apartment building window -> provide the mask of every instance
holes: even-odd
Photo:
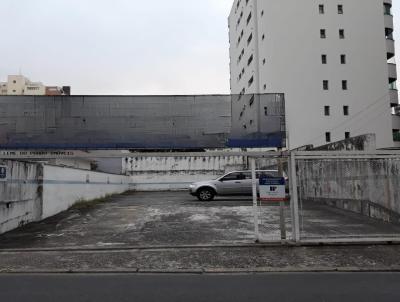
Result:
[[[248,66],[252,63],[253,59],[253,55],[251,55],[248,60],[247,66],[248,64]]]
[[[342,83],[342,90],[348,90],[348,84],[347,80],[343,80]]]
[[[340,60],[341,64],[346,64],[346,55],[342,54],[340,57]]]
[[[326,39],[326,30],[324,29],[320,29],[320,35],[321,39]]]
[[[244,50],[243,48],[238,58],[237,63],[239,64],[241,60],[244,55]]]
[[[251,42],[253,37],[252,33],[251,33],[247,41],[247,44],[248,46]]]
[[[349,106],[343,106],[343,112],[344,116],[349,116]]]
[[[252,76],[248,82],[248,87],[250,87],[254,81],[254,77]]]
[[[247,25],[250,23],[252,16],[251,12],[248,16],[247,21]]]
[[[255,98],[255,97],[253,94],[249,101],[249,106],[251,107],[253,105]]]
[[[339,37],[340,39],[344,39],[345,38],[345,34],[344,29],[339,29]]]
[[[321,56],[322,64],[327,64],[327,55],[326,54],[322,54]]]
[[[329,88],[329,81],[328,80],[324,80],[323,83],[323,90],[328,90]]]
[[[324,106],[324,115],[326,116],[330,116],[330,106]]]
[[[343,5],[338,5],[338,14],[343,14],[344,9],[343,11]]]
[[[345,139],[350,139],[350,132],[345,132]]]
[[[325,5],[321,4],[319,6],[319,14],[324,14],[325,13],[324,6]]]
[[[267,116],[268,116],[268,108],[266,107],[264,107],[264,115]]]
[[[331,142],[331,133],[330,132],[326,132],[325,134],[326,142],[329,143]]]

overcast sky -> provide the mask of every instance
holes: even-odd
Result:
[[[73,94],[178,94],[229,93],[229,50],[227,20],[233,0],[154,0],[150,1],[136,0],[0,0],[0,28],[2,28],[0,54],[0,81],[6,80],[6,75],[22,73],[34,81],[40,80],[47,85],[71,85]],[[400,41],[400,0],[393,0],[396,26],[396,40]],[[400,42],[397,47],[400,52]]]

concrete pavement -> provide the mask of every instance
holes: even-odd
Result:
[[[400,271],[400,245],[343,246],[309,247],[280,246],[280,241],[276,241],[277,246],[263,246],[254,244],[252,202],[250,198],[219,198],[209,203],[199,202],[185,192],[148,192],[146,193],[132,193],[111,197],[105,202],[97,204],[81,205],[42,222],[28,225],[22,228],[0,236],[0,272],[95,272],[110,271],[133,272],[225,272],[290,271]],[[305,217],[303,230],[308,234],[323,236],[351,236],[355,234],[378,234],[382,232],[397,234],[397,227],[369,219],[358,215],[319,205],[303,209]],[[266,238],[279,240],[279,208],[273,204],[260,208],[262,226],[261,231]],[[287,224],[290,233],[290,219],[287,211]]]
[[[33,223],[22,228],[0,236],[0,249],[31,248],[102,248],[107,247],[120,248],[136,246],[167,246],[174,247],[184,245],[211,245],[254,244],[254,230],[252,200],[248,197],[237,197],[219,198],[209,203],[200,202],[186,192],[138,192],[114,196],[99,204],[73,208],[65,212],[39,223]],[[301,220],[302,236],[312,238],[346,238],[350,236],[363,236],[400,235],[400,227],[369,219],[360,215],[318,204],[308,205],[301,207]],[[279,206],[272,204],[259,208],[260,224],[260,231],[263,239],[269,241],[280,240],[279,219]],[[290,212],[286,207],[286,221],[289,238],[291,234]]]

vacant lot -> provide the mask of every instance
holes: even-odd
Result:
[[[104,202],[87,206],[79,206],[39,223],[34,223],[9,233],[0,236],[0,248],[54,248],[63,247],[80,248],[95,247],[103,248],[108,247],[119,248],[136,246],[218,245],[248,243],[254,242],[254,230],[252,201],[250,197],[219,198],[209,203],[200,202],[186,192],[134,192],[109,198]],[[400,234],[400,228],[366,218],[359,215],[320,205],[303,205],[301,225],[304,236],[344,237],[358,235]],[[279,221],[279,207],[275,205],[259,207],[261,234],[265,240],[280,240]],[[290,238],[290,211],[286,207],[286,222]]]

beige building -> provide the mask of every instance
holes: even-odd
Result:
[[[61,95],[69,95],[70,88],[66,86],[62,87],[52,86],[48,87],[44,85],[40,82],[31,82],[29,79],[22,75],[9,75],[7,81],[8,82],[0,82],[0,95]]]

